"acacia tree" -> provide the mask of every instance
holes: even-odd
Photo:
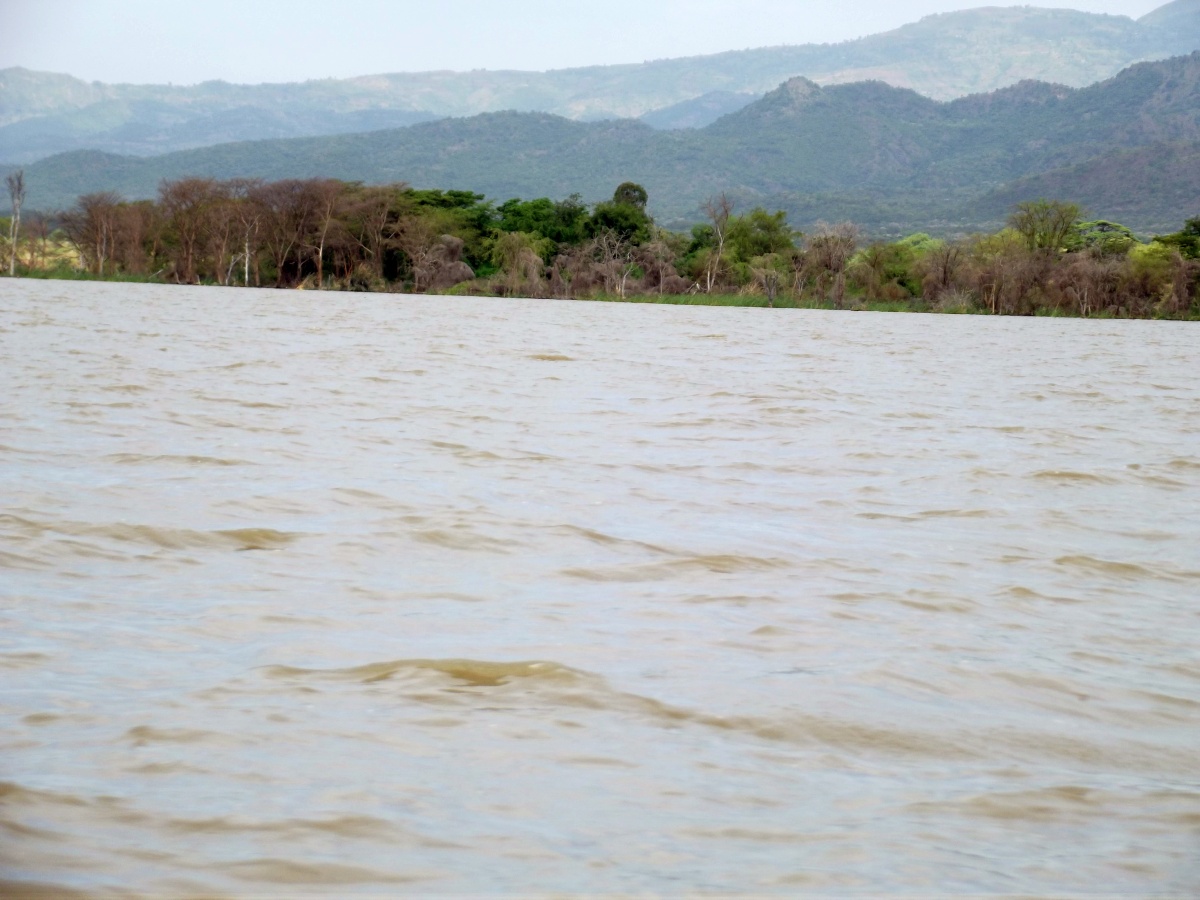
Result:
[[[1162,235],[1155,238],[1155,242],[1174,247],[1184,259],[1193,260],[1200,259],[1200,217],[1195,217],[1187,220],[1182,230],[1174,234]]]
[[[1009,219],[1009,226],[1022,236],[1028,249],[1035,252],[1055,253],[1066,248],[1069,238],[1079,222],[1081,210],[1077,204],[1039,199],[1040,200],[1018,203]]]
[[[17,256],[17,245],[19,234],[21,211],[26,192],[23,169],[6,176],[6,182],[9,192],[12,211],[12,216],[10,222],[10,249],[9,272],[10,276],[15,275],[15,271]]]
[[[1127,254],[1138,241],[1133,232],[1127,226],[1104,220],[1097,220],[1089,222],[1080,223],[1074,228],[1069,240],[1071,250],[1082,250],[1099,257],[1119,257]]]

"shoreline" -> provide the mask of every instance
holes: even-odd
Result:
[[[832,301],[791,296],[779,297],[772,304],[761,294],[698,293],[694,294],[637,294],[624,297],[602,293],[577,297],[542,297],[506,296],[493,293],[392,291],[353,291],[335,287],[292,287],[221,285],[216,283],[180,284],[144,276],[124,275],[99,277],[82,271],[69,273],[27,273],[10,276],[0,272],[0,280],[82,282],[140,284],[170,287],[198,287],[277,292],[359,293],[376,295],[419,296],[455,298],[466,297],[502,300],[541,300],[569,302],[794,310],[815,310],[852,313],[857,312],[976,316],[1006,318],[1054,318],[1114,321],[1121,320],[1200,322],[1200,311],[1190,311],[1183,315],[1164,314],[1143,316],[1131,315],[1126,310],[1102,311],[1083,316],[1068,309],[1041,308],[1027,314],[994,313],[977,305],[969,307],[963,304],[940,308],[917,297],[909,301],[873,301],[860,296],[849,296],[840,308]]]

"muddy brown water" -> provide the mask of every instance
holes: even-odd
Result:
[[[0,281],[0,893],[221,897],[388,896],[432,893],[1195,896],[1200,869],[1200,329],[1184,323],[996,319]]]

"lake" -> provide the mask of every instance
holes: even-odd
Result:
[[[1195,895],[1200,874],[1200,329],[1185,323],[872,314],[0,280],[0,485],[0,892],[60,896],[392,896],[400,894]]]

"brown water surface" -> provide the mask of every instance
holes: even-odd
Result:
[[[437,893],[1194,895],[1200,884],[1200,334],[1190,324],[939,317],[4,281],[0,298],[0,893],[57,896],[384,896]]]

